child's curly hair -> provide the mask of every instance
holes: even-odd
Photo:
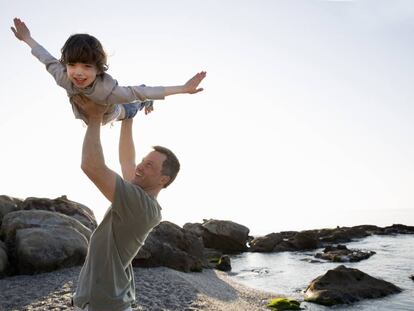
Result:
[[[95,64],[98,70],[98,74],[102,74],[108,69],[107,60],[107,56],[99,40],[92,36],[87,34],[74,34],[69,37],[65,43],[61,50],[61,57],[60,62],[65,65],[69,63],[80,63]]]

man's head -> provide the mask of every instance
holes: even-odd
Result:
[[[93,83],[97,76],[103,73],[108,69],[107,62],[107,57],[99,40],[92,36],[87,34],[75,34],[68,38],[61,50],[62,55],[60,60],[66,67],[68,76],[72,83],[73,83],[80,88],[84,88]]]
[[[173,152],[167,148],[160,146],[154,146],[153,149],[147,156],[143,158],[142,162],[137,165],[133,182],[148,192],[153,192],[158,193],[161,189],[169,186],[175,180],[180,168],[180,164],[177,158]]]

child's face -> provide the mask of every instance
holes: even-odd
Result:
[[[69,63],[66,65],[67,73],[68,77],[73,84],[78,88],[85,88],[91,85],[95,80],[98,73],[96,66],[94,64],[78,63]]]

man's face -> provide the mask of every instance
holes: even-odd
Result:
[[[142,159],[142,162],[137,165],[134,178],[131,182],[139,186],[144,190],[150,190],[163,187],[163,182],[165,183],[166,176],[162,175],[161,171],[164,160],[166,160],[166,155],[156,151],[151,151],[147,156]]]
[[[66,65],[67,73],[68,77],[73,84],[78,88],[82,89],[87,87],[91,85],[95,80],[98,73],[96,66],[92,64],[80,63],[69,63]]]

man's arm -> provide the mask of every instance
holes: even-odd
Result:
[[[124,180],[131,182],[134,177],[136,165],[136,158],[135,149],[132,132],[133,119],[127,119],[122,121],[120,136],[119,147],[119,159]]]
[[[31,37],[30,31],[23,21],[22,21],[18,18],[14,18],[14,26],[16,27],[11,27],[11,29],[15,36],[20,40],[24,42],[31,48],[32,48],[39,44]]]
[[[113,202],[116,184],[116,178],[117,174],[106,166],[100,139],[100,131],[103,113],[104,113],[107,107],[95,104],[85,97],[77,97],[75,101],[79,108],[84,111],[88,118],[88,124],[83,143],[82,152],[82,159],[81,168],[88,177],[97,187],[101,192],[109,201]]]

